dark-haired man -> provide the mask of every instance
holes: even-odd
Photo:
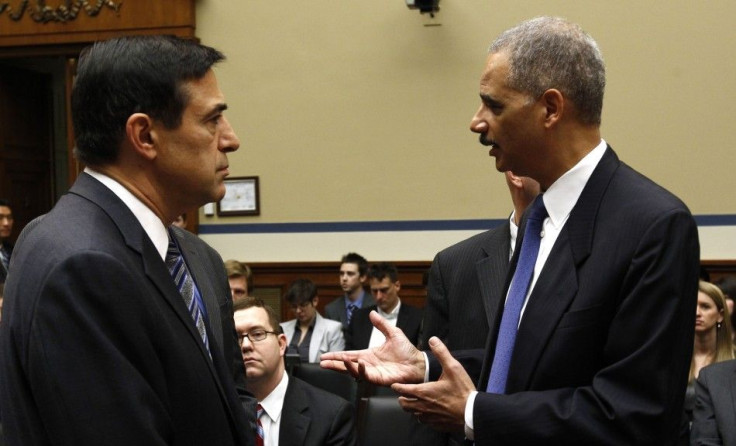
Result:
[[[225,57],[218,51],[191,41],[161,36],[122,38],[96,43],[81,54],[71,100],[77,159],[87,166],[71,189],[14,250],[13,271],[6,283],[3,322],[0,331],[0,401],[6,438],[10,444],[39,445],[43,444],[180,445],[188,444],[253,445],[255,410],[244,411],[235,388],[245,391],[244,374],[232,318],[230,295],[221,256],[194,235],[169,225],[184,211],[224,197],[224,179],[228,174],[227,153],[238,149],[239,141],[223,112],[227,106],[211,66]]]
[[[373,305],[374,301],[370,293],[366,293],[364,288],[368,266],[367,260],[359,254],[351,252],[342,257],[339,271],[340,285],[344,293],[343,298],[336,299],[325,306],[325,317],[342,322],[343,330],[346,330],[350,322],[352,315],[355,310]]]

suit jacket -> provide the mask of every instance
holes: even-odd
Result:
[[[378,306],[374,305],[373,306],[356,310],[353,314],[346,336],[346,350],[364,349],[368,347],[373,327],[369,317],[370,312],[376,310]],[[407,337],[414,345],[418,344],[421,333],[422,325],[422,310],[408,305],[402,301],[398,315],[396,326],[402,330]]]
[[[12,255],[14,245],[8,241],[1,244],[5,251],[8,257],[8,262],[9,264],[12,257]],[[4,283],[6,281],[8,272],[4,264],[0,261],[0,283]]]
[[[736,359],[713,364],[701,370],[695,385],[696,397],[691,434],[691,445],[736,445]]]
[[[699,265],[699,249],[696,223],[684,203],[626,165],[609,148],[590,177],[554,245],[527,303],[518,331],[507,384],[507,395],[479,393],[473,406],[474,434],[477,445],[572,444],[659,444],[672,444],[676,441],[691,358]],[[485,389],[502,313],[505,291],[492,305],[491,326],[478,388]],[[506,281],[506,290],[519,256],[517,247]],[[430,376],[439,376],[436,362],[432,359]],[[477,351],[464,358],[478,361]],[[524,223],[518,232],[523,238]]]
[[[253,433],[248,423],[255,415],[244,412],[233,384],[238,373],[244,380],[242,362],[235,363],[236,345],[229,290],[220,257],[202,241],[187,232],[175,231],[187,263],[207,305],[211,360],[164,262],[130,209],[106,187],[90,176],[82,173],[75,184],[14,251],[13,269],[6,288],[4,317],[0,329],[0,402],[8,444],[45,444],[178,445],[201,444],[252,445]]]
[[[491,302],[498,302],[504,286],[509,261],[510,243],[510,224],[508,218],[502,225],[462,241],[439,252],[435,257],[429,270],[428,289],[422,332],[422,346],[427,346],[429,337],[437,336],[451,349],[464,349],[483,348],[489,332],[489,324],[496,309],[491,307]]]
[[[343,326],[343,330],[347,330],[347,317],[344,296],[334,300],[325,306],[325,317],[333,320],[340,321]],[[370,293],[363,290],[363,300],[360,308],[365,308],[375,304],[375,301]]]
[[[345,342],[342,330],[342,325],[336,321],[323,318],[319,313],[316,313],[316,319],[309,347],[309,363],[319,362],[319,357],[324,353],[335,351],[341,351],[345,349]],[[294,335],[297,320],[293,319],[280,324],[287,338],[287,345],[289,345]]]
[[[353,413],[353,406],[347,401],[333,394],[313,386],[296,378],[290,376],[283,404],[279,434],[279,446],[286,446],[319,445],[332,446],[343,445],[347,446],[356,445],[356,436]]]

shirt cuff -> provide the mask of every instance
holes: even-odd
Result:
[[[465,420],[465,425],[464,429],[466,438],[470,440],[474,440],[473,410],[474,405],[474,401],[478,393],[477,391],[472,391],[469,395],[466,402],[464,418]]]

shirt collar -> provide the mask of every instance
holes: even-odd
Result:
[[[286,390],[288,386],[288,375],[286,371],[282,371],[282,377],[279,383],[266,398],[259,402],[261,405],[264,411],[274,422],[278,422],[281,415],[285,397]]]
[[[364,299],[365,294],[365,290],[362,290],[360,296],[354,301],[350,300],[348,296],[346,294],[344,297],[346,310],[349,305],[353,304],[357,306],[358,308],[362,308],[362,304]]]
[[[112,178],[88,167],[83,171],[99,181],[109,189],[128,207],[139,222],[151,240],[162,259],[165,259],[169,241],[168,231],[158,216],[140,200],[121,184]]]
[[[381,310],[379,306],[376,307],[377,312],[383,317],[388,320],[397,319],[399,311],[401,306],[401,302],[399,298],[397,305],[390,313],[386,313]]]
[[[554,182],[544,193],[543,197],[544,203],[548,213],[549,220],[555,228],[559,228],[565,223],[583,190],[588,180],[603,156],[607,148],[607,144],[602,138],[600,143],[574,166]]]

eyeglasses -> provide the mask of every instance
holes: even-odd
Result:
[[[238,344],[242,345],[244,339],[247,338],[251,343],[263,341],[267,336],[268,334],[272,334],[277,335],[278,333],[273,331],[269,331],[261,329],[257,329],[250,332],[251,333],[238,334]]]

